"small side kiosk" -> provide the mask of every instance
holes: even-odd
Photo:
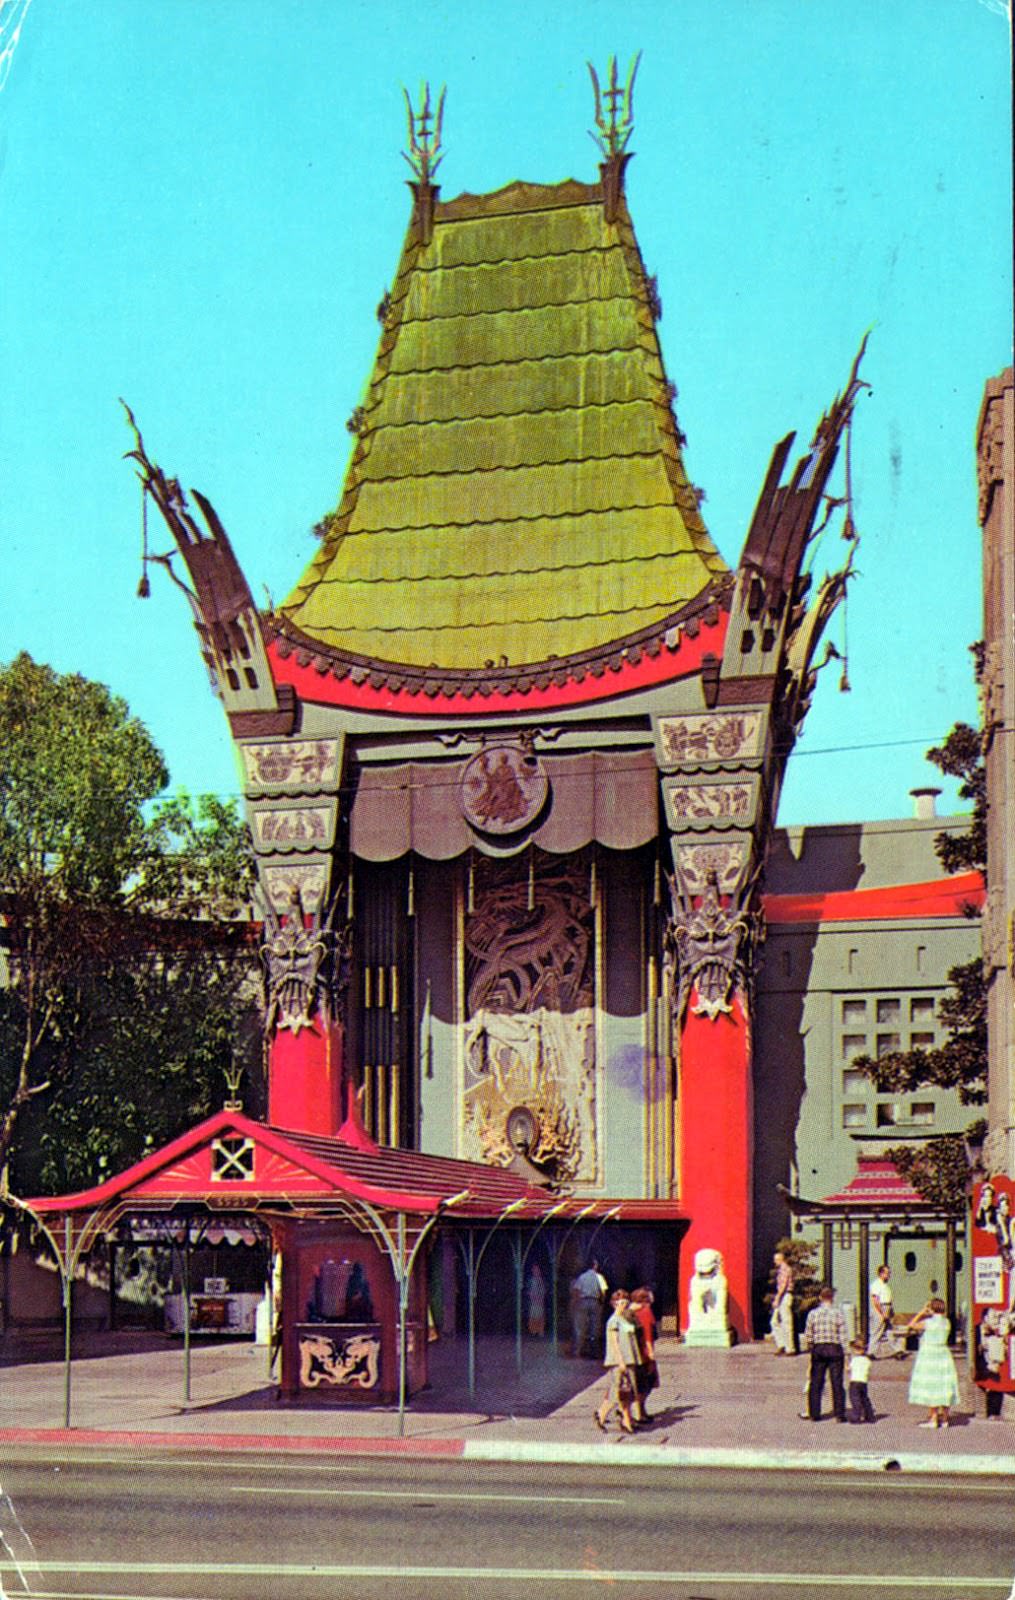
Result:
[[[374,1403],[403,1402],[427,1382],[426,1248],[444,1216],[479,1222],[522,1212],[533,1219],[561,1209],[561,1201],[507,1169],[377,1146],[352,1113],[336,1137],[284,1131],[225,1108],[122,1173],[87,1191],[15,1203],[43,1230],[57,1259],[64,1290],[68,1402],[73,1282],[91,1252],[104,1240],[115,1240],[136,1224],[150,1238],[156,1231],[179,1249],[183,1295],[182,1333],[186,1342],[201,1319],[190,1284],[189,1257],[209,1225],[244,1222],[271,1246],[272,1343],[281,1353],[280,1398],[292,1402],[308,1396]]]

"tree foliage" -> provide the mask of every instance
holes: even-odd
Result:
[[[780,1239],[775,1246],[775,1252],[780,1252],[793,1270],[793,1308],[795,1321],[801,1323],[818,1302],[822,1285],[817,1266],[817,1246],[801,1238],[788,1236]],[[775,1299],[774,1288],[776,1270],[773,1265],[769,1275],[774,1289],[765,1296],[765,1303],[770,1309]]]
[[[0,1171],[8,1167],[11,1186],[23,1193],[85,1185],[135,1159],[222,1100],[222,1072],[237,1051],[256,1061],[255,1028],[251,1025],[253,952],[247,924],[237,920],[249,902],[253,866],[245,828],[234,807],[208,797],[196,805],[185,796],[156,801],[169,779],[164,761],[146,729],[109,690],[76,674],[62,675],[22,654],[0,671],[0,902],[6,977],[0,970]]]
[[[957,1090],[962,1105],[976,1106],[986,1104],[988,1061],[986,976],[981,958],[951,968],[947,976],[951,987],[938,1006],[938,1021],[948,1030],[944,1042],[937,1048],[890,1052],[878,1058],[860,1056],[852,1063],[872,1081],[879,1092],[904,1094],[926,1086]],[[940,832],[935,839],[936,854],[947,872],[986,870],[986,777],[981,734],[966,723],[957,723],[941,746],[930,749],[926,755],[942,773],[959,779],[959,797],[973,803],[970,828],[960,834]],[[890,1148],[888,1155],[923,1197],[961,1214],[965,1204],[968,1167],[962,1135],[946,1135]],[[967,1137],[981,1129],[978,1121],[967,1128]],[[972,649],[979,668],[981,652],[976,645]]]

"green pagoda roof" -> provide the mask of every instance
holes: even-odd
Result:
[[[728,581],[726,566],[709,538],[684,467],[656,330],[655,285],[647,278],[619,181],[607,197],[608,167],[602,184],[511,185],[495,193],[440,202],[431,186],[416,187],[416,206],[393,287],[382,308],[383,332],[367,396],[352,421],[357,437],[340,504],[325,520],[321,550],[281,609],[280,630],[317,648],[371,660],[469,671],[501,662],[517,665],[593,651],[697,609]]]

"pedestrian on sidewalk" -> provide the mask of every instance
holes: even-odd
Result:
[[[904,1357],[905,1350],[894,1330],[894,1313],[893,1294],[890,1282],[890,1268],[883,1263],[878,1269],[869,1292],[870,1334],[867,1351],[872,1359]]]
[[[653,1310],[654,1295],[650,1288],[643,1286],[634,1290],[631,1297],[631,1309],[638,1336],[639,1360],[635,1378],[636,1388],[636,1398],[634,1406],[634,1421],[643,1424],[651,1420],[646,1408],[647,1396],[659,1385],[658,1372],[655,1354],[655,1343],[657,1335],[657,1325]]]
[[[593,1258],[589,1265],[572,1281],[570,1295],[573,1340],[572,1353],[574,1357],[595,1356],[602,1323],[602,1310],[608,1287],[607,1281],[600,1271],[598,1259]]]
[[[793,1297],[794,1275],[791,1265],[781,1251],[776,1251],[773,1258],[775,1273],[775,1291],[772,1305],[771,1322],[771,1331],[775,1345],[775,1356],[795,1355],[795,1344],[793,1314]]]
[[[848,1369],[848,1390],[850,1405],[850,1422],[855,1424],[876,1422],[876,1415],[870,1397],[868,1387],[871,1359],[866,1353],[862,1339],[854,1339],[850,1345],[850,1355]]]
[[[808,1417],[811,1422],[820,1421],[822,1397],[826,1372],[830,1381],[834,1413],[838,1422],[846,1423],[844,1383],[843,1379],[845,1355],[849,1345],[849,1333],[843,1309],[835,1304],[834,1290],[828,1285],[820,1290],[819,1303],[809,1314],[804,1330],[804,1344],[811,1354],[811,1373],[808,1394]]]
[[[594,1421],[601,1431],[606,1432],[609,1419],[615,1409],[618,1415],[620,1428],[631,1435],[635,1432],[631,1411],[636,1396],[635,1375],[639,1357],[637,1329],[630,1312],[630,1302],[627,1291],[618,1288],[611,1297],[612,1314],[606,1323],[605,1338],[604,1367],[610,1371],[611,1379],[600,1406],[594,1411]]]
[[[921,1334],[920,1342],[910,1381],[908,1397],[910,1403],[930,1407],[929,1417],[918,1426],[932,1428],[949,1427],[949,1411],[959,1400],[958,1378],[954,1359],[948,1347],[949,1327],[944,1300],[933,1298],[910,1321],[907,1332]]]

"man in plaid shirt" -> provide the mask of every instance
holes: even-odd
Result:
[[[845,1396],[843,1378],[845,1357],[850,1337],[844,1311],[834,1304],[834,1290],[825,1286],[821,1291],[818,1305],[808,1315],[804,1333],[804,1344],[811,1354],[811,1367],[808,1394],[808,1414],[811,1421],[820,1421],[822,1396],[826,1371],[830,1380],[834,1411],[837,1422],[846,1423]]]

